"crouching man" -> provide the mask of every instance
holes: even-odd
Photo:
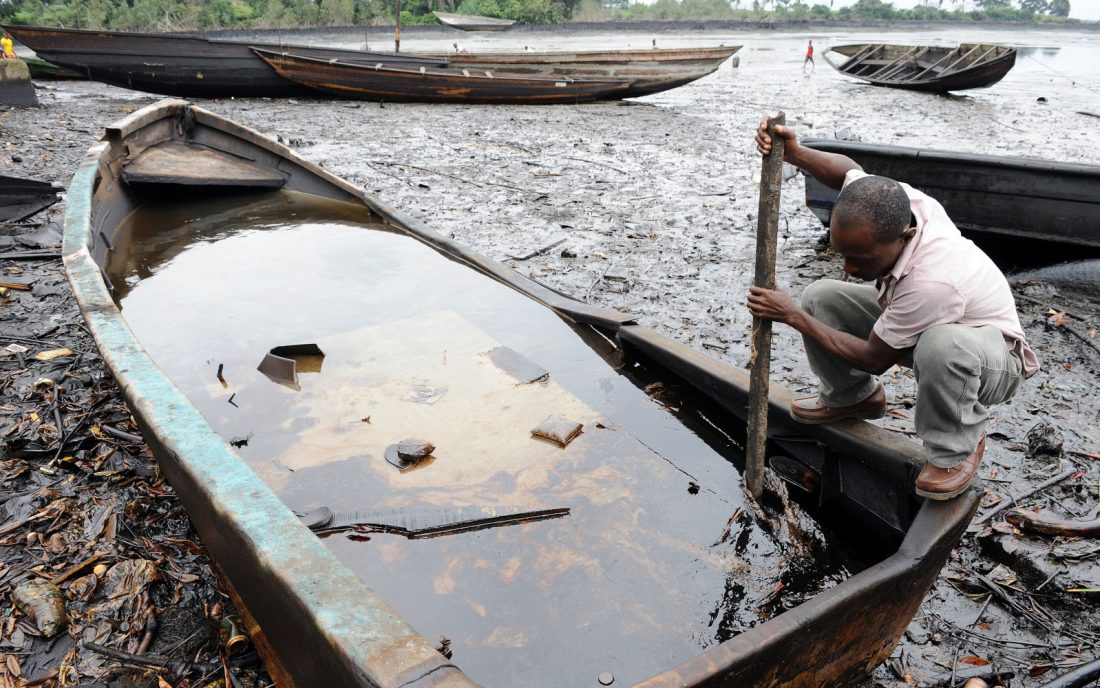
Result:
[[[822,279],[805,289],[799,306],[783,291],[752,287],[747,306],[754,316],[787,324],[803,334],[809,365],[819,379],[818,396],[792,401],[791,414],[796,421],[814,424],[854,417],[879,418],[885,414],[886,392],[876,377],[897,363],[912,368],[918,377],[915,428],[926,449],[927,461],[916,480],[916,493],[929,499],[945,500],[964,492],[975,474],[984,451],[988,406],[1009,401],[1024,380],[1039,370],[1038,359],[1026,343],[1008,281],[987,255],[961,235],[939,202],[906,184],[883,177],[867,175],[857,163],[842,155],[801,147],[792,128],[777,126],[774,133],[785,140],[784,159],[832,188],[842,188],[833,211],[830,231],[832,247],[843,257],[845,274],[869,284]],[[772,147],[765,120],[756,131],[757,149],[765,156]]]

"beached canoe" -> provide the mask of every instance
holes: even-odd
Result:
[[[852,44],[828,48],[824,56],[826,61],[841,73],[878,85],[907,89],[942,93],[952,91],[988,87],[1000,81],[1015,66],[1016,48],[990,44],[962,44],[957,47],[915,46],[888,44]],[[846,59],[834,61],[829,53],[837,53]]]
[[[24,57],[23,59],[29,68],[32,79],[36,81],[53,80],[87,80],[87,75],[62,67],[58,66],[37,57]]]
[[[639,97],[675,88],[697,80],[714,72],[742,46],[737,45],[697,48],[660,48],[629,50],[542,52],[530,51],[511,53],[463,52],[424,54],[436,57],[446,57],[452,66],[522,74],[582,78],[610,78],[627,79],[633,82],[621,97]]]
[[[282,78],[252,51],[252,46],[273,50],[288,49],[286,45],[210,39],[181,35],[82,30],[3,25],[12,35],[46,61],[74,71],[90,79],[125,88],[166,95],[193,97],[280,97],[317,95],[315,91]],[[441,66],[446,64],[445,58],[303,46],[293,46],[296,53],[323,59],[339,59],[350,62]]]
[[[31,216],[45,208],[57,202],[60,198],[59,194],[63,189],[51,183],[9,176],[0,175],[0,222],[17,222]]]
[[[302,686],[545,686],[615,684],[655,687],[849,685],[888,657],[970,520],[981,492],[977,487],[948,502],[922,502],[912,493],[922,451],[911,442],[863,421],[808,427],[788,419],[789,392],[772,386],[768,457],[798,494],[777,525],[743,497],[737,466],[747,404],[748,375],[637,324],[630,315],[572,300],[466,248],[258,133],[182,101],[168,99],[113,124],[80,164],[68,193],[63,262],[84,318],[148,442],[241,605],[268,660]],[[353,532],[320,539],[307,526]]]
[[[281,77],[325,93],[342,97],[384,102],[488,104],[566,104],[620,98],[631,84],[629,80],[608,78],[600,79],[532,76],[458,67],[440,68],[387,66],[381,63],[369,66],[334,60],[315,59],[287,52],[278,52],[256,49],[256,53],[268,63]]]
[[[814,149],[846,155],[861,165],[867,172],[906,182],[937,199],[961,231],[992,237],[1021,238],[1074,246],[1100,248],[1100,166],[887,145],[827,139],[806,139],[802,144]],[[806,204],[827,227],[838,192],[806,176]]]
[[[483,16],[449,13],[435,11],[431,13],[443,24],[449,27],[465,31],[501,31],[510,28],[515,22],[511,20]]]

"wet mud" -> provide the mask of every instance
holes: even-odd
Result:
[[[858,29],[649,35],[591,33],[405,37],[403,49],[490,48],[644,47],[655,38],[662,47],[741,42],[739,61],[692,85],[632,102],[557,107],[431,106],[296,100],[198,100],[198,104],[267,133],[416,218],[537,280],[586,301],[636,313],[643,323],[736,366],[748,366],[750,323],[743,298],[751,277],[760,161],[751,144],[752,131],[764,114],[784,110],[789,123],[804,136],[828,136],[844,129],[866,141],[1100,164],[1092,139],[1099,128],[1100,95],[1094,34],[1083,31],[1003,31],[952,26],[923,32],[862,31]],[[1025,276],[1015,284],[1022,324],[1044,367],[1009,404],[995,408],[981,474],[986,494],[977,518],[893,655],[865,685],[951,685],[970,675],[1012,672],[1011,686],[1035,686],[1098,654],[1095,604],[1100,546],[1091,540],[1022,534],[993,509],[1003,503],[1045,508],[1062,518],[1092,519],[1100,502],[1100,404],[1095,389],[1100,358],[1095,331],[1100,312],[1094,295]],[[942,97],[877,88],[839,76],[820,60],[812,73],[801,69],[805,40],[819,44],[877,41],[922,42],[997,41],[1024,46],[1015,69],[992,89]],[[0,149],[13,174],[66,183],[75,163],[108,123],[157,97],[93,84],[57,82],[39,86],[42,109],[0,112]],[[802,206],[802,179],[795,175],[784,184],[780,219],[779,283],[796,294],[815,279],[842,274],[816,218]],[[799,340],[787,329],[776,328],[772,379],[800,392],[814,390]],[[895,369],[884,375],[892,404],[883,425],[911,437],[915,384],[910,371]],[[1055,454],[1029,446],[1028,432],[1042,422],[1062,439]],[[44,268],[63,290],[58,262]],[[331,43],[348,46],[348,36],[336,36]]]

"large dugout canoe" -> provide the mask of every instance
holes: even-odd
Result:
[[[182,101],[167,99],[112,124],[78,167],[69,190],[63,258],[74,294],[105,361],[120,384],[135,418],[211,553],[252,620],[262,629],[266,652],[300,686],[456,687],[477,685],[461,672],[461,653],[451,663],[316,538],[167,377],[134,334],[111,293],[126,286],[106,279],[114,263],[129,261],[134,233],[123,230],[129,215],[146,204],[179,201],[180,208],[216,195],[224,207],[268,194],[292,193],[369,211],[394,238],[440,257],[451,270],[468,271],[579,336],[583,345],[599,352],[603,375],[616,375],[609,361],[625,356],[623,370],[644,370],[649,377],[680,386],[716,408],[703,419],[734,438],[744,436],[748,383],[746,374],[637,324],[629,315],[575,301],[449,239],[260,134]],[[888,657],[967,525],[979,501],[976,487],[950,502],[923,502],[914,496],[913,483],[922,461],[918,446],[861,420],[819,427],[796,424],[785,413],[791,394],[773,385],[768,454],[807,487],[804,504],[838,523],[835,532],[859,542],[884,542],[885,554],[855,574],[798,605],[636,683],[649,688],[695,686],[825,686],[850,684]],[[427,328],[421,319],[401,326],[414,342],[454,322],[454,318]],[[733,493],[708,495],[710,481],[692,494],[677,480],[677,500],[734,497]],[[454,346],[430,358],[439,370],[461,365]],[[585,515],[577,509],[564,520],[542,521],[531,528],[557,523],[583,531]],[[592,497],[622,485],[584,482],[581,490]],[[351,336],[352,351],[379,340],[375,334]],[[569,479],[573,469],[566,463],[548,478]],[[661,454],[654,465],[681,462],[685,457]],[[642,528],[654,517],[635,513],[632,527]],[[632,377],[625,388],[644,398],[640,383]],[[549,380],[524,389],[550,391],[556,370]],[[438,462],[412,475],[426,476],[446,465]],[[679,416],[667,414],[651,426],[674,424]],[[555,456],[577,458],[575,444]],[[151,224],[151,241],[167,241],[157,236],[160,224]],[[223,219],[202,218],[219,232]],[[616,429],[594,425],[592,436]],[[484,460],[496,467],[500,460],[486,453]],[[518,460],[508,451],[504,463]],[[457,329],[442,334],[459,338]]]
[[[252,47],[274,50],[288,49],[286,45],[211,39],[182,35],[86,30],[4,25],[12,35],[46,61],[71,70],[90,79],[120,87],[164,95],[211,98],[222,97],[268,97],[317,96],[316,92],[301,85],[284,79],[253,52]],[[351,62],[446,66],[446,58],[304,46],[293,46],[296,53],[323,59],[339,59]]]
[[[891,44],[852,44],[832,47],[823,55],[828,63],[843,74],[877,85],[913,90],[943,93],[953,91],[988,87],[1000,81],[1015,66],[1016,48],[990,44],[962,44],[956,47],[895,45]],[[836,63],[829,56],[831,51],[847,58]]]
[[[623,79],[576,79],[569,77],[544,77],[455,67],[441,68],[388,66],[380,63],[371,66],[335,60],[316,59],[287,52],[277,52],[254,49],[281,77],[321,92],[347,98],[391,102],[488,104],[566,104],[618,98],[629,88],[631,82]]]
[[[1100,166],[958,152],[828,139],[806,139],[803,144],[813,149],[845,155],[857,162],[868,172],[908,183],[938,200],[961,230],[983,235],[1022,238],[1075,246],[1100,248]],[[838,192],[807,176],[805,193],[807,205],[827,227]]]
[[[637,97],[665,91],[695,81],[712,73],[740,49],[740,45],[696,48],[658,48],[631,50],[539,52],[533,51],[517,53],[459,52],[427,55],[446,57],[451,65],[456,66],[532,75],[627,79],[633,82],[622,97]]]

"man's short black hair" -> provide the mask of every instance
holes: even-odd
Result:
[[[910,224],[911,208],[907,194],[898,182],[885,177],[869,175],[852,181],[843,188],[835,204],[831,222],[832,226],[846,226],[858,222],[869,222],[873,230],[875,239],[882,244],[897,239]]]

